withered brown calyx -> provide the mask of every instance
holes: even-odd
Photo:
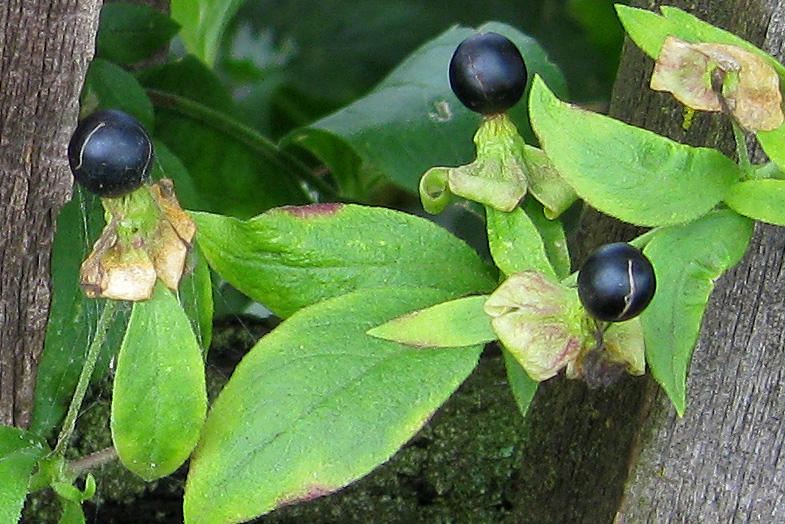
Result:
[[[169,179],[162,179],[149,186],[145,186],[124,197],[102,200],[107,215],[107,224],[92,250],[81,266],[81,286],[88,297],[135,301],[145,300],[151,298],[157,278],[161,280],[169,289],[176,290],[185,270],[187,256],[191,248],[197,225],[181,207],[174,192],[173,182]]]

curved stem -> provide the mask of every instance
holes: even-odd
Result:
[[[77,417],[85,396],[92,375],[111,322],[117,309],[117,301],[107,300],[98,322],[95,334],[90,344],[86,358],[80,374],[74,394],[72,398],[54,450],[52,455],[63,457],[75,427]]]
[[[220,112],[199,103],[180,96],[155,89],[147,89],[147,93],[154,104],[174,111],[227,134],[280,167],[291,171],[322,194],[336,200],[342,200],[341,196],[336,189],[328,184],[298,159],[292,155],[283,151],[272,142],[249,127]]]

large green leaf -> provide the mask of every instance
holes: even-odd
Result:
[[[475,367],[482,347],[422,350],[367,336],[367,330],[403,314],[451,298],[448,294],[434,290],[410,288],[384,288],[364,290],[331,299],[299,311],[256,345],[241,362],[213,406],[191,464],[184,503],[186,524],[225,524],[242,522],[284,505],[328,494],[373,470],[412,437]]]
[[[170,7],[172,16],[181,26],[180,34],[189,52],[193,54],[210,66],[214,64],[222,35],[231,19],[244,0],[172,0]]]
[[[481,117],[462,106],[450,89],[448,78],[448,65],[453,52],[460,42],[476,31],[456,26],[420,48],[399,65],[385,80],[366,96],[338,112],[293,133],[286,139],[286,143],[296,143],[307,148],[326,162],[343,186],[350,186],[358,175],[356,164],[343,165],[336,162],[336,149],[345,149],[362,159],[367,169],[380,174],[399,186],[416,194],[420,177],[427,169],[435,165],[456,166],[468,163],[473,157],[472,138]],[[517,44],[525,58],[530,74],[539,73],[561,92],[565,91],[563,78],[536,41],[509,26],[497,22],[481,26],[478,31],[495,31],[509,37]],[[523,135],[532,138],[526,118],[525,98],[511,113]]]
[[[645,247],[644,252],[653,264],[657,281],[657,290],[651,303],[640,317],[644,328],[646,355],[652,374],[669,396],[679,414],[683,414],[686,406],[686,377],[693,350],[698,337],[702,317],[716,279],[739,261],[745,252],[752,234],[753,222],[730,210],[713,212],[689,224],[666,228],[658,232]]]
[[[172,37],[179,31],[179,25],[167,16],[152,7],[121,2],[106,2],[101,10],[99,28],[96,41],[96,52],[98,57],[122,64],[128,65],[133,64],[147,57],[167,44]]]
[[[179,61],[146,71],[140,78],[155,104],[156,120],[155,134],[184,164],[200,197],[202,209],[247,218],[270,208],[287,204],[301,204],[310,201],[294,175],[289,159],[273,144],[244,125],[227,89],[217,77],[195,58],[186,57]]]
[[[26,497],[31,473],[36,463],[47,451],[45,446],[35,437],[30,433],[18,428],[0,425],[0,489],[0,521],[4,524],[14,524],[18,522],[24,501]]]
[[[202,354],[187,317],[174,295],[159,282],[151,299],[135,303],[118,358],[112,398],[111,421],[112,438],[120,458],[126,467],[147,481],[171,474],[187,459],[197,442],[206,411],[205,375]]]
[[[730,208],[745,216],[758,220],[778,225],[785,226],[785,180],[765,179],[767,180],[752,180],[739,183],[734,185],[725,201]]]
[[[275,209],[247,221],[205,213],[192,213],[198,227],[197,240],[211,267],[223,278],[243,293],[266,306],[279,316],[286,317],[301,308],[327,298],[360,289],[393,286],[431,287],[462,294],[485,292],[493,288],[495,282],[488,269],[472,249],[442,228],[424,219],[393,210],[355,205],[320,204],[308,206]]]
[[[461,347],[486,343],[498,339],[491,325],[491,318],[484,312],[484,305],[488,295],[475,295],[437,304],[428,308],[412,312],[369,330],[368,334],[375,337],[423,348],[440,348]]]
[[[57,233],[54,240],[52,258],[52,279],[53,293],[44,351],[37,372],[33,414],[30,429],[43,436],[50,436],[65,414],[78,380],[79,375],[103,305],[103,301],[86,298],[80,286],[80,265],[89,253],[91,241],[97,238],[104,224],[103,209],[96,198],[84,191],[77,190],[74,199],[62,208],[57,220]],[[94,379],[101,378],[108,369],[108,363],[119,347],[128,312],[125,310],[114,319],[97,364]]]
[[[532,123],[544,150],[567,182],[572,185],[580,197],[597,209],[622,220],[639,225],[652,226],[682,223],[704,215],[725,198],[731,185],[741,177],[741,171],[735,163],[714,149],[693,147],[679,143],[646,130],[632,126],[606,116],[583,110],[559,100],[540,79],[536,79],[531,94],[530,108]]]

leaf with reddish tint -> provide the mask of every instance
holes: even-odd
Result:
[[[327,300],[298,311],[258,343],[244,358],[213,405],[191,464],[186,487],[184,514],[186,524],[227,524],[243,522],[282,506],[331,493],[364,475],[388,459],[414,435],[475,367],[483,346],[423,350],[368,336],[367,330],[411,312],[455,297],[438,289],[390,288],[367,289]]]
[[[400,286],[425,287],[440,289],[459,295],[487,292],[495,286],[494,277],[475,251],[444,229],[426,220],[399,211],[355,205],[320,204],[307,206],[277,208],[247,221],[205,213],[192,213],[198,225],[197,241],[210,265],[222,278],[250,297],[266,306],[279,316],[286,317],[303,307],[328,298],[360,289]]]

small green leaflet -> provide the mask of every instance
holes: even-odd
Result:
[[[30,433],[18,428],[0,425],[0,489],[0,522],[4,524],[13,524],[18,522],[24,501],[26,497],[29,479],[36,462],[47,452],[46,446]]]
[[[204,367],[201,350],[193,333],[187,316],[173,294],[159,281],[150,300],[135,303],[118,357],[112,400],[111,425],[113,441],[123,464],[145,480],[151,480],[171,474],[187,459],[197,442],[206,411],[206,397]]]
[[[462,241],[432,222],[399,211],[355,205],[319,204],[309,206],[277,208],[247,221],[205,213],[192,213],[198,226],[197,241],[212,269],[236,288],[282,317],[286,317],[303,307],[324,299],[359,289],[392,286],[428,287],[441,289],[461,295],[486,292],[494,287],[495,281],[490,271],[475,252]]]
[[[509,384],[514,397],[522,416],[526,416],[530,405],[538,388],[539,383],[531,379],[515,357],[506,349],[502,348],[507,374]]]
[[[407,314],[367,331],[370,336],[423,348],[451,348],[482,344],[495,340],[497,336],[491,325],[490,318],[483,310],[483,306],[488,297],[484,294],[457,299]]]
[[[734,185],[725,201],[728,206],[740,214],[760,221],[782,226],[785,226],[785,180],[768,179],[766,180],[754,180],[742,182]]]
[[[644,328],[647,361],[653,376],[669,396],[679,414],[683,415],[686,405],[686,377],[693,350],[698,337],[703,314],[716,279],[740,260],[744,254],[751,238],[754,222],[730,210],[714,211],[689,224],[665,228],[655,234],[643,251],[654,266],[657,282],[657,290],[651,303],[640,317]]]
[[[785,125],[772,131],[759,131],[756,136],[762,148],[771,161],[775,163],[781,170],[785,170]]]
[[[229,524],[243,522],[281,506],[329,494],[364,475],[388,459],[413,436],[476,366],[482,346],[423,350],[368,336],[367,330],[405,314],[455,297],[438,290],[394,287],[363,290],[323,301],[298,311],[258,343],[244,358],[212,407],[190,467],[184,503],[184,515],[186,524]]]
[[[725,198],[731,185],[741,177],[741,171],[735,163],[714,149],[691,147],[603,115],[588,112],[561,101],[549,90],[541,79],[536,78],[531,91],[530,112],[533,126],[547,155],[567,182],[572,185],[580,197],[595,208],[624,221],[643,226],[669,225],[686,222],[704,215]]]
[[[557,276],[546,250],[541,233],[531,218],[523,208],[519,207],[508,213],[496,210],[486,206],[486,219],[490,251],[495,263],[505,275],[527,270],[537,270],[556,280]]]

